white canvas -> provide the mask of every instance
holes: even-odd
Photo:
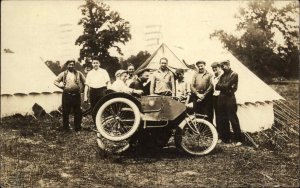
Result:
[[[61,90],[53,85],[53,81],[54,83],[55,75],[51,71],[44,63],[41,59],[37,57],[33,57],[29,54],[24,54],[16,52],[14,53],[2,53],[1,57],[1,117],[10,116],[18,113],[24,115],[33,114],[32,110],[32,106],[36,103],[43,107],[47,113],[58,109],[61,104]]]

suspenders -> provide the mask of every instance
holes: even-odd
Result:
[[[79,84],[79,76],[80,76],[78,71],[75,71],[75,82],[78,86]],[[68,72],[68,71],[67,69],[64,73],[63,80],[63,85],[65,88],[66,83],[66,79]]]

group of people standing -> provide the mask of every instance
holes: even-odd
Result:
[[[214,74],[209,73],[205,68],[206,64],[203,60],[196,62],[196,66],[197,70],[194,75],[190,83],[187,83],[184,78],[184,69],[179,69],[173,72],[168,68],[168,58],[161,58],[159,64],[159,69],[153,72],[148,69],[143,69],[135,73],[135,69],[133,65],[129,65],[127,70],[117,70],[115,74],[116,79],[112,84],[109,76],[106,70],[101,68],[99,60],[92,60],[93,69],[88,72],[86,77],[74,68],[75,60],[66,61],[67,70],[59,74],[54,82],[55,85],[63,89],[62,101],[63,117],[63,129],[69,130],[69,115],[72,108],[74,113],[74,130],[78,132],[81,128],[81,121],[82,117],[80,91],[84,85],[84,102],[90,101],[91,109],[94,108],[98,100],[105,96],[108,90],[127,93],[137,97],[144,95],[153,95],[153,94],[183,98],[190,94],[194,112],[205,116],[207,120],[213,123],[214,115],[215,114],[216,127],[220,138],[219,142],[229,143],[231,140],[230,123],[234,132],[234,137],[235,145],[241,145],[242,139],[242,135],[237,114],[237,106],[235,96],[238,84],[238,74],[231,70],[229,61],[216,62],[211,65]]]
[[[191,86],[193,106],[195,112],[206,116],[208,121],[212,123],[215,115],[215,122],[217,130],[219,137],[219,142],[230,143],[232,139],[237,147],[242,144],[243,139],[239,121],[237,114],[237,105],[235,96],[238,86],[238,74],[231,70],[229,61],[215,62],[210,65],[213,71],[213,75],[208,72],[205,68],[206,64],[204,61],[197,61],[196,66],[198,71],[195,74],[192,79]],[[234,133],[233,138],[231,137],[230,126],[231,125]]]

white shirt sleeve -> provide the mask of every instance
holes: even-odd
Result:
[[[124,92],[129,94],[132,93],[133,89],[128,87],[124,82],[123,91]]]
[[[133,89],[129,88],[123,81],[118,80],[116,81],[111,85],[110,89],[111,89],[117,92],[121,92],[128,93],[128,94],[132,93]]]

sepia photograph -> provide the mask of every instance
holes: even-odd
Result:
[[[300,57],[299,18],[300,6],[297,0],[190,0],[2,0],[1,5],[1,53],[0,70],[1,74],[0,137],[0,187],[147,187],[299,187],[299,65]]]

